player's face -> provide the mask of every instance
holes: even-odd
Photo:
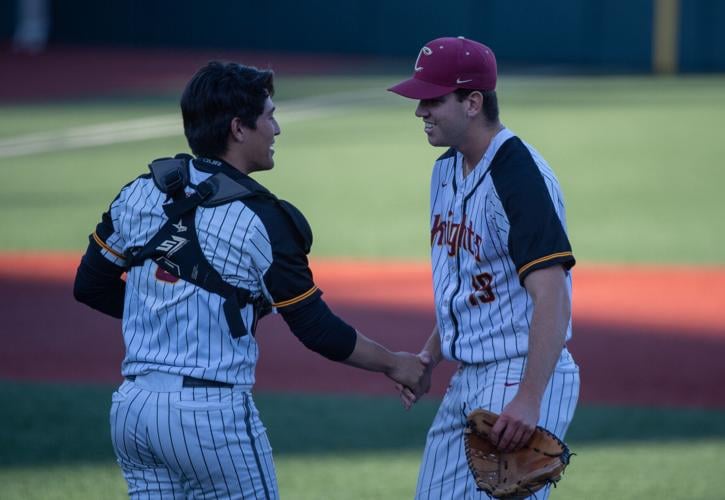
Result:
[[[454,92],[439,98],[420,100],[414,115],[423,119],[425,132],[428,138],[429,143],[434,146],[459,147],[465,139],[465,134],[469,121],[466,116],[464,104],[458,100]]]
[[[249,172],[272,169],[274,165],[274,148],[275,136],[279,135],[281,131],[279,126],[274,116],[275,107],[271,99],[267,96],[263,113],[256,119],[256,129],[251,129],[245,128],[244,155]]]

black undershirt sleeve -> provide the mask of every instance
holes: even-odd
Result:
[[[126,283],[121,277],[125,269],[112,263],[102,256],[99,247],[95,242],[91,242],[79,265],[75,279],[73,292],[76,300],[98,311],[116,318],[122,318]]]
[[[333,361],[343,361],[351,355],[355,347],[357,338],[356,330],[333,313],[321,297],[322,293],[315,284],[307,258],[312,242],[312,231],[302,213],[289,203],[279,200],[271,203],[266,199],[249,200],[248,206],[259,216],[265,227],[269,239],[272,252],[272,261],[263,278],[266,286],[273,300],[273,305],[282,316],[294,335],[308,348]]]
[[[351,355],[355,347],[357,335],[356,330],[333,313],[318,294],[313,299],[294,307],[279,309],[281,315],[295,336],[308,348],[333,361],[343,361]]]

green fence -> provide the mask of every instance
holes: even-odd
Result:
[[[675,69],[686,71],[724,71],[725,64],[725,2],[717,0],[560,0],[545,2],[538,0],[451,0],[443,3],[432,0],[279,0],[267,2],[240,0],[66,0],[52,2],[51,43],[107,45],[142,47],[210,48],[339,54],[349,53],[380,56],[412,56],[424,41],[443,35],[462,35],[481,40],[493,47],[502,63],[541,66],[570,66],[603,70],[648,72],[652,69],[655,14],[657,9],[673,10],[672,49]],[[0,5],[0,35],[4,40],[11,36],[16,3],[8,0]]]

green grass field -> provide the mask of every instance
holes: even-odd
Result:
[[[570,231],[575,252],[582,261],[654,262],[716,264],[724,262],[725,233],[717,230],[724,206],[719,190],[725,179],[721,166],[725,145],[718,132],[725,109],[725,77],[652,78],[538,78],[502,77],[499,88],[503,122],[542,152],[558,174],[567,200]],[[282,134],[278,140],[275,171],[256,175],[258,180],[303,209],[315,230],[314,256],[397,257],[423,259],[428,254],[427,213],[430,166],[441,150],[427,146],[420,121],[413,116],[415,104],[383,90],[398,77],[349,78],[298,78],[279,81],[277,98]],[[0,250],[39,249],[81,250],[97,219],[124,183],[143,172],[151,159],[187,150],[179,129],[178,136],[10,157],[0,157]],[[137,98],[123,97],[44,105],[0,107],[0,141],[34,132],[55,132],[74,127],[177,113],[176,96]]]
[[[392,499],[412,498],[426,430],[435,413],[436,401],[424,400],[410,412],[405,412],[394,398],[318,395],[262,394],[255,396],[274,448],[282,498],[306,500],[333,499]],[[665,411],[653,409],[581,406],[569,433],[569,443],[576,454],[553,498],[562,500],[591,499],[719,499],[725,482],[722,477],[725,459],[725,412],[676,409]],[[107,418],[111,386],[55,386],[44,384],[14,384],[0,382],[0,403],[5,410],[0,415],[0,481],[3,500],[125,498],[125,485],[111,451]]]
[[[717,229],[722,225],[725,144],[719,132],[725,111],[725,77],[625,78],[501,77],[499,91],[503,122],[542,152],[558,174],[567,199],[569,230],[579,261],[725,265],[725,233]],[[428,253],[427,212],[430,165],[442,151],[427,146],[420,121],[412,116],[415,103],[386,93],[384,88],[399,79],[395,77],[293,78],[279,81],[276,101],[283,132],[277,142],[276,170],[256,176],[258,180],[303,209],[316,232],[312,256],[425,259]],[[2,156],[15,139],[42,132],[55,136],[70,129],[178,113],[175,96],[118,97],[31,105],[0,105],[0,250],[78,250],[85,248],[87,235],[121,186],[145,170],[149,160],[187,150],[181,134],[97,146],[64,148],[16,156]],[[425,433],[437,403],[425,400],[411,413],[402,412],[394,399],[302,395],[261,394],[256,396],[273,442],[282,496],[289,499],[411,499]],[[580,407],[568,438],[577,455],[553,499],[722,499],[725,483],[725,412],[699,410],[591,407]],[[113,459],[107,425],[109,387],[40,385],[0,381],[0,499],[71,499],[124,498],[125,486]],[[287,422],[294,411],[294,428]]]

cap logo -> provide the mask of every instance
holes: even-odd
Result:
[[[466,83],[473,81],[472,79],[461,80],[460,78],[457,78],[456,81],[457,84],[461,84]]]
[[[425,68],[419,65],[420,59],[422,55],[430,56],[432,54],[432,50],[428,47],[427,46],[423,46],[419,53],[414,65],[414,71],[417,72],[421,71]]]

